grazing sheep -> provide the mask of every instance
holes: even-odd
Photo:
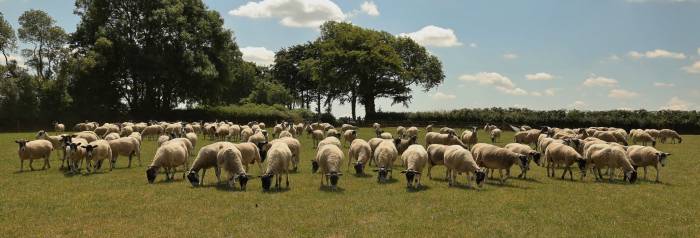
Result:
[[[462,132],[461,139],[464,144],[467,145],[468,148],[477,143],[478,143],[477,132],[477,127],[472,127],[472,130],[466,130]]]
[[[403,154],[403,153],[409,146],[417,143],[417,137],[411,137],[408,139],[398,139],[400,138],[393,139],[394,144],[397,149],[399,155]]]
[[[426,146],[428,146],[432,144],[455,145],[459,145],[466,148],[466,146],[456,135],[451,133],[447,134],[443,134],[434,132],[430,132],[425,135]]]
[[[159,169],[162,168],[165,170],[166,176],[166,181],[173,180],[176,172],[175,169],[179,166],[186,165],[187,160],[188,156],[188,149],[184,144],[180,143],[165,143],[157,149],[153,160],[151,164],[146,171],[146,176],[149,183],[153,183],[156,178]],[[183,180],[187,172],[186,169],[183,173]]]
[[[321,181],[321,186],[324,186],[324,182],[330,185],[332,189],[336,189],[339,178],[342,174],[340,171],[340,166],[341,166],[344,155],[341,149],[337,146],[332,144],[328,144],[318,148],[318,150],[315,158],[312,162],[312,172],[315,173],[320,170],[322,180]]]
[[[242,130],[241,126],[240,126],[236,124],[229,127],[229,134],[228,136],[229,140],[241,141],[241,134]]]
[[[570,167],[573,163],[577,163],[579,168],[581,172],[581,180],[585,176],[586,168],[586,160],[573,148],[564,144],[560,143],[552,143],[547,147],[545,151],[544,158],[547,162],[547,177],[555,177],[555,165],[560,165],[564,167],[564,171],[562,174],[561,179],[564,179],[568,170],[571,180],[573,181],[573,176],[572,171]]]
[[[659,169],[658,165],[665,166],[668,158],[671,154],[669,153],[661,152],[652,147],[642,146],[633,146],[629,146],[627,149],[627,153],[632,161],[635,172],[639,166],[644,168],[644,179],[647,179],[647,167],[652,166],[656,169],[656,177],[655,182],[660,182]]]
[[[150,125],[143,129],[141,132],[142,137],[146,138],[146,139],[150,138],[154,138],[155,140],[156,136],[158,136],[162,134],[164,130],[161,126],[157,125]]]
[[[631,142],[634,143],[640,143],[645,146],[649,144],[649,142],[652,146],[656,147],[656,139],[649,134],[648,132],[641,130],[637,129],[636,132],[634,129],[630,134]]]
[[[504,148],[509,150],[513,152],[528,156],[528,164],[530,160],[531,161],[534,161],[537,165],[541,165],[540,161],[541,153],[537,151],[532,149],[530,146],[517,143],[508,143]],[[523,170],[525,171],[521,171],[521,174],[517,176],[519,177],[517,178],[527,178],[526,174],[528,170]]]
[[[545,127],[542,129],[531,129],[526,131],[522,131],[516,132],[515,138],[515,142],[518,143],[532,145],[537,143],[541,134],[545,133],[549,130],[544,129]],[[497,130],[493,130],[492,133],[495,131]]]
[[[372,151],[372,152],[375,151],[376,147],[386,139],[378,138],[371,138],[368,142]],[[376,162],[376,158],[375,158],[373,153],[372,153],[372,157],[368,163],[369,166],[373,162],[377,163]]]
[[[230,133],[230,126],[227,124],[223,124],[216,128],[216,130],[214,134],[219,141],[224,141],[228,140],[228,137]]]
[[[427,125],[426,128],[426,133],[434,131],[433,130],[433,125],[431,124],[429,125]]]
[[[108,160],[108,164],[112,158],[112,151],[109,144],[108,140],[97,140],[90,143],[86,145],[81,145],[81,147],[85,148],[86,153],[85,157],[86,163],[86,171],[91,174],[90,167],[93,167],[93,172],[97,172],[97,171],[101,166],[104,160]],[[113,163],[110,163],[110,172],[113,168]]]
[[[160,136],[159,137],[157,141],[157,147],[159,147],[164,143],[168,141],[174,137],[174,134],[173,137],[166,135],[162,135]]]
[[[312,133],[312,137],[314,145],[314,148],[318,148],[316,146],[319,142],[325,138],[324,134],[322,130],[313,130]]]
[[[402,138],[404,137],[406,132],[406,128],[402,126],[399,126],[395,129],[397,130],[397,134],[398,138]]]
[[[374,156],[376,160],[376,164],[378,168],[373,171],[378,172],[378,182],[385,182],[387,179],[387,173],[391,179],[391,174],[394,161],[398,158],[398,152],[393,141],[389,140],[385,140],[379,144],[373,152]]]
[[[401,156],[403,162],[406,166],[406,170],[400,172],[405,174],[407,181],[407,187],[409,188],[414,187],[413,183],[415,179],[415,188],[419,188],[422,186],[420,181],[422,176],[421,175],[423,169],[428,161],[428,153],[425,148],[421,145],[410,145],[404,152]]]
[[[372,157],[372,149],[367,141],[360,139],[354,139],[351,143],[348,153],[349,157],[348,162],[348,170],[350,167],[350,165],[354,160],[355,162],[354,168],[357,174],[364,174],[363,168],[364,169],[365,164],[369,163]]]
[[[393,136],[388,132],[382,132],[379,136],[380,138],[385,139],[393,139]]]
[[[473,157],[479,166],[483,168],[498,169],[500,177],[500,182],[503,184],[510,176],[510,169],[512,165],[517,163],[523,173],[529,169],[527,155],[516,153],[504,148],[484,143],[478,143],[473,146],[472,151]],[[506,170],[506,174],[504,177],[502,170]]]
[[[270,142],[271,146],[267,152],[267,164],[265,172],[262,174],[261,178],[262,186],[264,190],[269,190],[271,186],[271,182],[272,178],[276,176],[276,181],[275,186],[279,191],[282,177],[283,173],[285,176],[286,184],[286,188],[289,188],[289,166],[292,162],[293,153],[284,141],[276,141]]]
[[[256,144],[261,143],[267,141],[267,139],[263,132],[264,131],[259,131],[257,132],[248,138],[247,142],[255,143]]]
[[[301,150],[301,144],[297,139],[289,137],[284,137],[286,138],[281,138],[274,140],[269,143],[265,144],[263,147],[263,161],[265,160],[265,156],[264,156],[271,147],[273,143],[281,142],[286,144],[291,151],[292,153],[292,157],[291,162],[293,166],[293,171],[297,171],[299,162],[299,158]]]
[[[121,137],[119,133],[115,133],[113,132],[111,133],[110,133],[105,136],[104,135],[104,140],[110,141],[111,140],[117,139]]]
[[[501,130],[497,128],[494,129],[489,132],[492,143],[494,143],[498,142],[498,138],[499,140],[501,135]]]
[[[291,132],[287,131],[283,131],[279,133],[278,138],[293,137],[293,134]]]
[[[178,137],[179,137],[182,130],[182,124],[180,123],[172,123],[174,124],[169,124],[165,127],[165,131],[163,131],[167,134],[174,134]]]
[[[657,139],[660,139],[660,131],[655,129],[645,129],[644,131],[648,133],[653,137]]]
[[[428,157],[428,175],[429,179],[432,179],[431,172],[432,168],[437,165],[443,165],[444,167],[444,155],[445,149],[449,146],[445,145],[437,144],[433,144],[427,147]],[[449,179],[448,174],[446,174],[445,179]]]
[[[661,142],[662,143],[666,143],[666,140],[670,138],[671,139],[671,143],[682,143],[682,138],[676,131],[668,129],[663,129],[659,131],[659,135],[658,136]]]
[[[124,137],[109,141],[108,142],[112,152],[112,156],[111,161],[113,167],[116,167],[116,163],[117,159],[120,155],[129,157],[129,162],[128,166],[130,169],[131,165],[132,158],[135,154],[139,161],[139,166],[141,166],[141,161],[140,154],[141,145],[139,141],[135,138],[131,137]]]
[[[609,180],[612,181],[614,176],[613,176],[615,168],[621,168],[624,173],[624,179],[632,183],[636,182],[637,177],[637,173],[631,163],[631,160],[627,154],[624,148],[620,146],[608,145],[606,147],[600,150],[593,152],[589,155],[591,160],[595,166],[597,173],[595,173],[596,179],[600,178],[601,180],[603,177],[600,169],[607,167],[609,168],[608,172]]]
[[[85,148],[79,146],[88,144],[88,141],[83,138],[71,138],[70,142],[66,142],[66,157],[68,161],[69,168],[72,173],[79,173],[82,166],[82,160],[85,158],[86,152]]]
[[[50,168],[50,164],[49,159],[50,159],[50,155],[54,148],[51,142],[47,140],[38,140],[29,141],[23,140],[14,140],[19,145],[18,154],[21,163],[20,168],[20,172],[23,171],[23,166],[24,160],[29,160],[29,166],[31,171],[35,170],[32,165],[34,159],[44,159],[44,164],[42,169]]]
[[[447,170],[448,182],[448,186],[456,185],[456,177],[458,173],[474,173],[476,178],[476,183],[480,188],[485,178],[485,173],[483,169],[478,166],[476,162],[473,158],[471,152],[460,146],[456,145],[452,145],[445,148],[444,155],[444,164]],[[467,175],[467,185],[470,186],[471,180]]]
[[[195,132],[189,132],[184,135],[186,139],[188,139],[192,145],[193,148],[196,148],[196,146],[198,138]]]
[[[215,168],[215,171],[218,183],[221,183],[220,176],[220,170],[218,166],[217,159],[218,152],[223,148],[227,146],[234,145],[229,142],[216,142],[211,144],[204,146],[200,149],[195,159],[191,165],[190,169],[187,173],[187,178],[193,186],[200,186],[204,184],[204,181],[206,170],[210,168]],[[202,170],[201,181],[198,174],[199,170]]]
[[[136,139],[140,142],[138,143],[142,143],[142,137],[140,133],[138,132],[133,132],[127,137],[131,137]]]
[[[240,141],[242,141],[247,142],[251,136],[255,134],[253,130],[250,128],[244,128],[241,130],[240,137]]]
[[[356,130],[348,129],[349,130],[345,130],[343,134],[344,143],[350,143],[356,139],[357,137],[357,132]]]
[[[250,171],[249,169],[249,165],[257,163],[260,172],[262,172],[262,163],[264,159],[261,157],[265,154],[261,152],[263,147],[268,144],[267,142],[259,143],[261,144],[256,144],[248,142],[244,142],[236,144],[235,145],[241,153],[243,157],[242,163],[246,171]]]
[[[246,189],[247,182],[250,176],[246,172],[242,163],[242,153],[232,144],[225,144],[219,151],[216,156],[217,166],[217,170],[222,169],[229,173],[228,185],[235,190],[235,180],[238,180],[242,191]]]
[[[317,148],[319,148],[323,146],[323,145],[332,144],[336,145],[336,146],[340,147],[342,146],[340,141],[338,138],[334,137],[328,137],[322,140],[318,143]]]
[[[417,137],[419,132],[417,127],[413,126],[406,129],[405,136],[408,137]]]

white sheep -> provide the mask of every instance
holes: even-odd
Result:
[[[242,155],[240,151],[232,144],[227,144],[222,148],[220,149],[216,156],[217,166],[218,170],[222,169],[229,173],[229,177],[228,182],[229,186],[235,189],[235,180],[238,180],[241,188],[241,190],[245,190],[248,181],[250,176],[247,173],[242,163]]]
[[[48,140],[52,145],[57,154],[60,156],[60,151],[63,151],[65,156],[65,151],[61,150],[63,149],[58,149],[63,147],[63,142],[62,137],[61,135],[53,136],[48,135],[45,131],[41,130],[36,134],[36,139],[41,139]],[[63,156],[60,157],[62,161],[63,160]],[[63,168],[63,164],[62,163],[61,168]]]
[[[443,134],[434,132],[430,132],[425,135],[426,146],[428,146],[432,144],[455,145],[459,145],[466,148],[466,146],[456,135],[451,133],[447,134]]]
[[[608,172],[609,180],[612,181],[614,176],[613,176],[615,168],[621,168],[624,173],[624,180],[628,180],[632,184],[637,178],[637,173],[631,163],[631,160],[622,146],[610,145],[606,145],[602,149],[594,151],[589,154],[591,161],[594,165],[598,173],[594,173],[597,179],[603,179],[601,169],[606,167],[609,168]],[[600,146],[605,144],[598,144],[595,146]]]
[[[121,137],[119,133],[115,133],[114,132],[107,134],[103,139],[108,141],[120,138]]]
[[[417,137],[411,137],[408,139],[401,139],[397,138],[392,140],[397,150],[399,155],[403,154],[403,153],[409,146],[417,143]]]
[[[88,143],[94,141],[96,141],[98,138],[97,134],[91,131],[83,131],[81,132],[75,133],[76,138],[80,138],[85,139]]]
[[[639,129],[635,129],[630,132],[630,138],[632,143],[640,143],[645,146],[650,143],[651,145],[655,147],[656,145],[656,139],[653,137],[647,132]]]
[[[564,167],[564,171],[562,174],[561,179],[565,179],[565,176],[568,170],[571,179],[573,182],[573,176],[572,171],[570,167],[572,164],[577,163],[581,173],[581,180],[585,176],[586,168],[586,164],[587,160],[573,148],[562,143],[551,143],[545,150],[544,158],[547,162],[547,177],[555,177],[555,165],[560,165]]]
[[[157,148],[161,146],[164,143],[170,140],[171,138],[172,140],[172,137],[167,135],[163,135],[159,136],[159,137],[157,141]]]
[[[471,131],[469,130],[465,130],[462,132],[461,139],[464,144],[468,147],[470,147],[475,144],[478,143],[477,132],[477,127],[473,127]]]
[[[259,171],[262,172],[262,164],[263,160],[262,157],[263,153],[261,148],[265,146],[268,142],[259,143],[261,144],[256,144],[248,142],[239,143],[234,145],[239,149],[243,157],[242,163],[247,171],[251,171],[249,169],[249,165],[257,163]]]
[[[442,134],[452,134],[456,135],[457,134],[455,130],[449,127],[443,127],[438,131]]]
[[[452,145],[445,148],[444,157],[444,164],[447,170],[448,182],[448,186],[456,185],[456,177],[458,173],[474,173],[476,178],[476,183],[480,188],[485,178],[485,173],[483,169],[478,166],[472,155],[470,151],[467,150],[461,146],[457,145]],[[468,176],[467,184],[469,187],[471,180]]]
[[[398,138],[402,138],[404,137],[406,132],[406,128],[402,126],[398,126],[396,129]]]
[[[523,172],[527,171],[529,168],[527,156],[522,154],[513,152],[507,149],[493,145],[484,143],[477,143],[472,148],[472,154],[474,159],[481,168],[496,169],[499,171],[500,181],[503,185],[510,175],[510,169],[513,164],[517,164]],[[502,170],[507,171],[504,177]]]
[[[365,164],[369,163],[372,157],[372,149],[367,141],[360,139],[354,139],[351,144],[348,153],[349,158],[348,161],[348,170],[353,160],[355,163],[354,168],[357,174],[364,174],[363,168],[364,169]]]
[[[501,130],[498,128],[494,128],[496,129],[493,129],[489,132],[492,143],[497,143],[501,135]]]
[[[192,145],[193,148],[196,148],[196,146],[198,139],[198,138],[195,132],[190,132],[185,134],[185,138],[189,140]]]
[[[97,140],[90,143],[86,145],[81,145],[81,147],[85,148],[86,153],[85,157],[86,163],[86,169],[89,174],[91,172],[89,167],[93,167],[93,172],[97,172],[97,171],[101,166],[104,160],[107,160],[110,165],[110,172],[113,168],[113,164],[111,163],[112,155],[112,151],[109,144],[108,140]]]
[[[368,165],[371,165],[373,161],[374,162],[376,163],[376,160],[373,153],[378,145],[387,139],[377,138],[370,138],[372,139],[368,140],[368,144],[369,144],[372,151],[372,157],[368,163]]]
[[[663,129],[659,131],[659,135],[658,136],[660,140],[662,143],[666,143],[666,141],[667,139],[671,139],[671,143],[682,143],[682,138],[676,131],[668,129]]]
[[[391,178],[392,169],[394,161],[398,158],[398,152],[393,141],[389,140],[385,140],[380,143],[373,152],[376,162],[376,166],[379,167],[373,171],[378,172],[378,182],[385,182],[387,179],[387,174]]]
[[[418,128],[414,126],[413,126],[406,129],[405,136],[408,137],[417,137],[419,132]]]
[[[292,133],[289,131],[283,131],[279,133],[278,138],[293,137],[294,137]]]
[[[115,167],[117,159],[120,155],[129,157],[129,161],[128,165],[129,169],[131,167],[131,163],[133,156],[137,156],[139,162],[139,166],[141,166],[141,144],[136,138],[132,137],[124,137],[114,140],[108,141],[110,147],[112,151],[112,155],[111,162]]]
[[[247,142],[251,136],[255,134],[253,130],[250,128],[242,128],[240,135],[240,141]]]
[[[127,137],[131,137],[136,139],[140,142],[138,143],[142,143],[142,137],[140,133],[138,132],[133,132]]]
[[[153,183],[155,179],[160,168],[164,168],[166,175],[166,180],[173,180],[176,172],[175,169],[179,166],[186,165],[187,160],[188,156],[188,149],[184,144],[180,143],[165,143],[157,149],[153,160],[151,164],[146,171],[146,176],[149,183]],[[186,169],[183,174],[183,180],[187,172]]]
[[[217,179],[219,183],[221,182],[220,177],[220,170],[217,163],[217,156],[219,151],[226,146],[234,144],[228,142],[217,142],[204,146],[200,149],[196,157],[190,167],[190,169],[187,173],[187,177],[190,182],[193,186],[200,186],[204,184],[204,181],[206,170],[210,168],[215,168],[215,172]],[[202,171],[201,180],[198,174],[201,169]]]
[[[350,143],[356,139],[357,137],[357,132],[356,130],[348,129],[343,132],[343,140],[345,144]]]
[[[322,130],[313,130],[311,135],[313,140],[314,148],[318,148],[316,146],[319,142],[325,138],[324,134]]]
[[[406,166],[406,170],[400,172],[405,174],[407,181],[407,187],[414,187],[413,183],[415,179],[415,188],[421,188],[421,176],[423,169],[428,161],[428,153],[425,148],[421,145],[410,145],[404,152],[401,156],[403,162]]]
[[[504,148],[509,150],[513,152],[528,156],[528,161],[534,161],[537,165],[541,165],[540,159],[541,155],[541,153],[537,151],[532,149],[530,146],[517,143],[508,143]],[[518,174],[518,178],[526,178],[528,169],[524,171],[523,170],[519,176]]]
[[[336,189],[339,178],[342,174],[340,171],[340,166],[342,165],[342,161],[344,157],[344,153],[342,151],[339,146],[332,144],[328,144],[321,147],[319,147],[315,157],[312,163],[312,172],[315,173],[320,170],[321,176],[321,186],[324,186],[324,182],[329,185],[334,191]]]
[[[150,125],[143,129],[141,132],[142,137],[147,138],[145,139],[151,138],[155,139],[158,136],[162,134],[164,130],[161,126],[157,125]]]
[[[341,134],[335,129],[328,129],[326,132],[326,137],[337,137],[339,138]]]
[[[434,131],[433,130],[433,125],[431,124],[429,125],[427,125],[426,128],[426,133]]]
[[[133,126],[125,126],[121,128],[119,135],[122,136],[128,136],[134,132]]]
[[[50,164],[49,159],[50,159],[50,155],[54,148],[51,142],[47,140],[40,139],[40,140],[27,141],[25,140],[14,140],[19,146],[18,154],[21,163],[20,167],[20,171],[23,171],[23,164],[25,160],[30,160],[29,164],[30,170],[34,170],[33,165],[33,160],[38,159],[44,159],[44,164],[42,169],[50,168]]]
[[[641,146],[629,146],[627,149],[627,153],[632,161],[635,172],[639,166],[644,168],[644,179],[648,178],[647,177],[647,167],[652,166],[656,169],[656,177],[655,182],[660,182],[659,169],[659,164],[664,167],[668,158],[672,154],[659,151],[653,147]]]
[[[431,171],[433,167],[437,166],[438,165],[443,165],[444,167],[444,155],[445,149],[449,146],[445,145],[437,144],[433,144],[429,146],[426,148],[428,155],[428,170],[427,174],[429,179],[432,179]],[[448,175],[446,173],[445,179],[449,179]]]
[[[271,186],[271,182],[272,178],[276,176],[276,181],[275,186],[279,191],[280,187],[282,175],[285,175],[286,184],[286,188],[289,189],[289,166],[292,162],[293,154],[286,142],[275,140],[270,143],[271,144],[270,148],[266,151],[266,155],[267,159],[265,172],[261,176],[262,186],[264,190],[269,190]]]
[[[276,142],[281,142],[286,144],[292,153],[292,157],[291,162],[293,166],[293,171],[297,171],[300,158],[301,148],[301,144],[297,139],[289,137],[284,137],[286,138],[281,138],[274,140],[269,143],[265,144],[263,147],[263,162],[265,159],[265,155],[269,149],[270,148],[271,148],[273,142],[278,143]]]
[[[318,143],[317,148],[319,148],[325,145],[330,144],[337,145],[335,146],[341,147],[342,145],[339,139],[335,137],[328,137],[322,140]]]
[[[392,137],[391,133],[387,132],[383,132],[381,133],[380,133],[379,137],[383,139],[393,139],[393,135]]]
[[[357,127],[350,124],[342,124],[341,128],[341,132],[342,130],[343,132],[347,130],[357,130]]]
[[[54,123],[54,132],[64,132],[65,130],[65,125],[61,123]]]
[[[83,138],[76,138],[78,137],[70,139],[70,141],[65,143],[66,147],[66,156],[70,170],[70,172],[75,173],[79,173],[82,166],[82,160],[85,158],[86,152],[85,148],[79,146],[88,144],[88,141]]]

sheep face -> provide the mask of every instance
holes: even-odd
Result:
[[[537,152],[531,152],[530,156],[531,156],[533,160],[537,165],[541,165],[540,161],[542,160],[540,160],[541,156],[541,153]]]
[[[354,166],[354,168],[356,172],[356,174],[363,174],[363,170],[364,166],[363,164],[358,162]]]
[[[273,176],[275,176],[272,174],[266,174],[262,176],[261,177],[262,188],[266,191],[270,189]]]
[[[476,178],[476,182],[479,187],[483,186],[483,183],[486,177],[486,173],[482,170],[478,170],[475,172]]]
[[[407,187],[413,187],[413,183],[416,179],[415,180],[416,174],[420,174],[421,173],[416,171],[410,170],[405,170],[400,173],[404,173],[406,177],[407,183]]]
[[[340,173],[334,172],[332,172],[325,175],[328,177],[329,177],[330,183],[333,188],[337,187],[337,184],[339,180],[339,176],[343,175]]]
[[[580,159],[576,160],[576,162],[578,165],[579,169],[584,177],[586,176],[586,167],[587,161],[583,159]]]
[[[317,161],[312,161],[312,173],[316,173],[318,171],[319,167],[319,165]]]
[[[521,170],[525,171],[529,169],[529,163],[528,156],[526,155],[519,155],[518,158],[520,163],[519,163]]]
[[[187,175],[187,178],[192,185],[193,186],[195,187],[198,186],[199,182],[198,174],[197,171],[189,171]]]
[[[16,142],[19,146],[19,150],[21,151],[24,151],[25,150],[27,141],[25,140],[15,140],[15,144]]]
[[[378,172],[378,179],[381,183],[381,181],[385,181],[390,170],[386,168],[382,167],[373,171]]]
[[[637,175],[638,175],[636,170],[631,170],[633,171],[626,172],[624,178],[624,180],[629,181],[629,183],[634,183],[637,179]]]
[[[246,190],[247,183],[249,179],[249,176],[247,174],[243,173],[237,177],[237,178],[239,182],[240,188],[241,186],[241,190]]]
[[[156,178],[157,174],[159,168],[154,166],[151,166],[147,169],[146,174],[148,182],[152,184]]]
[[[658,160],[662,167],[665,167],[668,156],[672,155],[669,153],[658,152],[657,155]]]
[[[69,156],[76,152],[78,150],[78,146],[79,146],[83,143],[71,143],[73,142],[66,144],[66,152]]]

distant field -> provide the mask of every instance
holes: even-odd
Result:
[[[658,149],[673,154],[661,173],[663,184],[653,183],[654,170],[650,168],[648,180],[640,179],[637,184],[594,182],[591,175],[583,182],[546,177],[544,168],[533,165],[529,180],[509,179],[505,185],[489,181],[481,190],[448,187],[444,178],[444,166],[433,169],[434,180],[423,179],[425,190],[407,191],[404,177],[395,170],[394,180],[387,184],[376,184],[376,174],[370,171],[368,177],[356,177],[349,171],[340,179],[338,191],[334,192],[319,188],[320,176],[310,174],[310,160],[315,155],[311,139],[306,136],[300,138],[303,147],[300,171],[290,176],[291,189],[278,192],[262,192],[259,179],[250,180],[246,192],[232,191],[223,186],[212,185],[216,180],[212,170],[207,171],[206,182],[210,185],[195,189],[178,174],[175,182],[162,182],[165,176],[161,173],[154,184],[147,184],[145,171],[155,152],[155,141],[145,141],[142,153],[143,167],[126,168],[127,159],[121,157],[114,171],[90,175],[69,176],[58,170],[60,163],[55,156],[51,162],[52,168],[46,171],[20,172],[15,139],[35,137],[33,132],[0,134],[0,237],[118,236],[139,237],[209,237],[218,236],[241,237],[422,237],[491,237],[496,236],[515,237],[532,236],[543,237],[700,237],[700,174],[700,136],[684,135],[683,144],[659,144]],[[375,134],[368,128],[361,128],[360,138],[371,138]],[[513,134],[505,132],[499,145],[511,142]],[[200,135],[198,147],[210,143]],[[256,166],[251,166],[251,175],[261,174]],[[485,142],[489,139],[480,131],[479,141]],[[514,165],[512,174],[518,175],[519,169]],[[35,168],[41,168],[42,162],[35,162]],[[422,131],[419,142],[424,144]],[[384,131],[396,132],[393,127]]]

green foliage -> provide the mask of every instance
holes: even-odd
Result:
[[[20,27],[18,30],[19,39],[34,46],[30,49],[23,49],[22,54],[27,60],[27,65],[34,68],[40,79],[51,79],[54,75],[60,62],[68,52],[64,47],[68,39],[68,34],[60,27],[55,25],[55,21],[44,11],[32,9],[24,12],[19,18]]]
[[[8,55],[13,52],[14,52],[17,47],[17,39],[15,33],[10,24],[4,17],[5,16],[0,12],[0,53],[2,53],[5,61],[5,65],[9,65]]]
[[[251,121],[257,121],[271,123],[277,121],[290,120],[296,122],[300,122],[312,120],[313,113],[305,109],[297,109],[291,110],[282,105],[269,105],[248,103],[240,105],[216,106],[212,107],[208,106],[192,109],[180,109],[174,110],[166,115],[152,119],[163,120],[201,121],[199,120],[210,121],[222,121],[226,120],[241,123],[245,123]]]
[[[263,104],[272,105],[278,103],[290,103],[293,99],[288,89],[281,84],[275,81],[259,80],[253,89],[248,97],[242,100],[243,103],[248,103]]]

